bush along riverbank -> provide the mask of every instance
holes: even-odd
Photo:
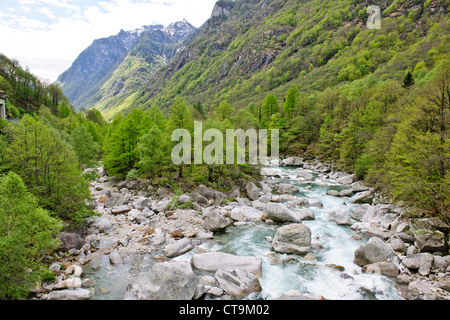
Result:
[[[413,216],[414,210],[403,203],[395,204],[352,174],[333,170],[333,166],[299,157],[291,157],[281,161],[269,160],[261,170],[262,180],[243,183],[226,193],[201,185],[188,193],[174,192],[171,188],[163,186],[156,187],[146,180],[113,181],[102,168],[98,168],[99,178],[90,184],[95,210],[99,215],[89,220],[85,227],[76,232],[59,234],[62,244],[57,260],[50,267],[58,278],[55,282],[39,284],[34,290],[36,299],[55,300],[112,299],[144,300],[239,299],[245,298],[282,299],[404,299],[450,300],[450,257],[448,249],[449,226],[439,219]],[[335,288],[326,288],[320,281],[336,282]]]

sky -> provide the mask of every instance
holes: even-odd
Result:
[[[50,83],[56,80],[61,73],[68,69],[81,52],[85,49],[96,39],[107,37],[117,34],[121,29],[128,30],[133,30],[144,25],[162,24],[166,26],[171,23],[185,19],[193,25],[199,27],[210,17],[216,0],[0,0],[0,53],[5,54],[8,58],[18,60],[22,67],[29,67],[31,73]]]

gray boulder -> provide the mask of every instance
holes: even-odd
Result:
[[[67,252],[71,250],[71,249],[75,249],[79,250],[84,245],[84,241],[79,234],[73,233],[68,233],[63,232],[59,233],[59,238],[61,242],[61,249],[63,252]]]
[[[364,185],[359,181],[355,182],[351,185],[351,190],[355,193],[363,192],[366,191],[370,190],[370,188]]]
[[[211,208],[207,208],[209,209],[204,210],[203,217],[203,228],[210,231],[216,232],[225,229],[229,224],[229,220],[220,214],[220,213],[217,209]]]
[[[420,253],[408,256],[403,259],[402,264],[409,269],[413,270],[417,270],[424,266],[428,265],[431,266],[434,260],[434,258],[432,254],[428,253]]]
[[[413,230],[413,233],[416,240],[415,244],[421,252],[447,252],[448,248],[448,244],[447,243],[445,234],[439,230],[433,231],[422,229],[420,230]]]
[[[389,245],[379,238],[373,237],[367,243],[362,245],[355,251],[354,256],[354,263],[362,267],[363,266],[377,262],[382,262],[386,261],[391,262],[395,254],[390,245]]]
[[[362,219],[365,214],[369,208],[370,207],[372,207],[368,204],[364,204],[351,211],[350,215],[352,219],[359,221],[362,221]]]
[[[193,199],[197,202],[201,204],[202,203],[201,199],[197,199],[196,195],[199,195],[203,197],[208,200],[213,200],[216,205],[219,205],[224,200],[228,197],[223,193],[207,187],[203,185],[200,185],[195,191],[193,195]]]
[[[131,207],[127,205],[121,205],[123,206],[114,207],[111,209],[111,213],[115,215],[118,215],[127,213],[131,211]]]
[[[140,197],[140,198],[133,202],[133,207],[136,209],[143,210],[146,208],[150,208],[152,204],[152,200],[150,198]]]
[[[242,207],[238,207],[231,210],[231,218],[236,221],[245,221],[249,220],[256,221],[260,221],[262,216],[263,216],[263,212],[255,208],[244,206]],[[264,206],[265,208],[265,203]]]
[[[373,195],[371,191],[364,191],[366,192],[357,193],[352,199],[353,202],[359,204],[364,204],[366,203],[371,204],[373,200]]]
[[[109,219],[105,218],[98,217],[94,217],[94,220],[92,224],[91,222],[91,227],[93,227],[99,230],[100,233],[107,233],[113,230],[113,224]]]
[[[269,219],[275,222],[292,222],[296,223],[301,221],[298,215],[297,215],[283,204],[279,203],[268,203],[265,207],[263,211],[264,215]]]
[[[105,201],[104,206],[106,208],[110,208],[125,205],[129,203],[130,197],[128,194],[115,194],[113,195]]]
[[[351,226],[353,224],[351,218],[346,214],[342,212],[337,212],[335,216],[335,220],[337,225],[347,226]]]
[[[124,298],[124,300],[193,300],[199,281],[198,277],[194,274],[191,267],[187,261],[173,261],[164,263],[157,263],[152,267],[151,271],[139,277],[133,282],[128,285]]]
[[[194,268],[198,270],[209,272],[217,272],[219,269],[228,270],[228,271],[236,269],[247,271],[257,276],[262,276],[262,259],[259,257],[245,257],[219,252],[209,252],[207,253],[197,254],[193,255],[191,259],[191,263]]]
[[[372,264],[364,266],[362,269],[362,273],[376,274],[374,273],[379,274],[391,277],[395,277],[396,278],[399,274],[399,270],[397,266],[393,263],[389,262],[377,262]]]
[[[193,249],[194,247],[190,239],[186,238],[184,238],[180,240],[166,246],[163,251],[166,257],[173,258],[181,255]]]
[[[53,300],[68,301],[72,301],[89,300],[92,298],[91,293],[90,291],[85,289],[78,288],[76,289],[69,289],[57,291],[53,291],[48,294],[43,296],[43,300]]]
[[[260,292],[262,289],[259,280],[256,276],[251,273],[247,271],[237,269],[229,271],[221,269],[216,272],[215,277],[216,281],[224,291],[233,297],[241,297],[249,294],[253,292]]]
[[[282,194],[294,194],[299,192],[299,188],[297,186],[290,184],[279,184],[277,187],[277,193]]]
[[[311,244],[311,232],[310,228],[303,224],[292,224],[285,226],[278,229],[272,243],[272,246],[275,251],[279,253],[298,254],[306,254],[310,252]]]
[[[120,254],[118,250],[117,249],[113,249],[109,257],[110,263],[113,265],[122,265],[123,263],[123,259]]]
[[[166,211],[169,206],[170,202],[170,200],[166,199],[167,200],[162,200],[157,202],[153,202],[151,208],[152,211],[157,212],[157,213]]]
[[[249,199],[253,201],[258,199],[260,195],[260,190],[254,183],[250,182],[248,182],[246,186],[247,195]]]

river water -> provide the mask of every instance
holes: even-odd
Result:
[[[289,183],[297,185],[301,192],[295,196],[321,200],[323,208],[315,207],[308,208],[315,213],[315,220],[302,222],[311,229],[313,246],[312,255],[306,256],[279,254],[273,251],[267,237],[274,238],[278,225],[270,225],[263,222],[251,223],[241,226],[229,226],[226,231],[215,235],[213,239],[199,246],[206,250],[230,253],[240,256],[255,256],[263,258],[261,285],[263,289],[261,293],[249,295],[248,299],[275,299],[290,290],[296,290],[302,294],[308,294],[334,300],[359,300],[376,299],[397,300],[402,298],[394,279],[375,274],[363,274],[360,267],[353,263],[354,251],[369,238],[363,237],[361,241],[353,239],[354,232],[349,227],[337,225],[329,216],[331,211],[349,213],[358,206],[352,203],[350,198],[344,197],[340,198],[326,195],[327,191],[333,189],[339,191],[349,187],[323,178],[323,174],[313,173],[314,181],[299,181],[294,168],[277,168],[280,178],[274,178],[276,183]],[[97,282],[95,299],[122,299],[133,272],[128,265],[118,267],[108,266],[107,256],[103,256],[97,263],[106,267],[90,274]],[[155,261],[151,256],[144,256],[141,264],[146,269]],[[193,253],[189,252],[177,258],[179,260],[189,260]],[[331,264],[346,268],[342,271],[329,266]]]

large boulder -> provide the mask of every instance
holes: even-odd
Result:
[[[143,210],[146,208],[151,208],[152,202],[151,198],[141,197],[139,198],[133,202],[133,207],[136,209]]]
[[[94,217],[94,221],[89,225],[92,227],[98,229],[100,233],[107,233],[113,230],[113,224],[109,219],[100,217]]]
[[[233,297],[241,297],[249,294],[253,292],[260,292],[262,289],[259,280],[256,276],[251,273],[247,271],[236,269],[230,271],[221,269],[216,272],[215,277],[216,281],[224,291]]]
[[[434,260],[434,258],[432,254],[428,253],[420,253],[418,254],[410,255],[404,258],[402,262],[403,265],[409,269],[413,270],[417,270],[427,265],[431,266]]]
[[[352,201],[357,204],[371,204],[373,201],[373,195],[371,191],[366,191],[358,193],[354,196],[353,195]]]
[[[207,187],[203,185],[200,185],[195,191],[193,195],[193,199],[198,202],[201,203],[201,199],[197,199],[197,195],[199,195],[209,200],[213,200],[216,205],[219,205],[224,200],[228,197],[223,193]]]
[[[373,274],[380,274],[391,277],[397,277],[399,274],[399,270],[397,266],[393,263],[389,262],[377,262],[372,264],[364,266],[362,269],[363,274],[364,273]]]
[[[181,255],[193,249],[194,247],[190,239],[186,238],[174,242],[166,246],[163,251],[166,257],[173,258]]]
[[[260,195],[260,190],[254,183],[250,182],[248,182],[246,186],[247,195],[249,199],[253,201],[258,199]]]
[[[76,289],[69,289],[57,291],[53,291],[48,294],[43,296],[43,300],[50,300],[71,301],[86,300],[90,300],[92,296],[90,291],[85,289],[78,288]]]
[[[310,228],[303,224],[291,224],[286,226],[279,228],[273,240],[272,244],[273,250],[280,253],[297,254],[306,254],[310,252],[311,244],[311,232]]]
[[[297,186],[290,184],[279,184],[277,187],[277,193],[282,194],[294,194],[299,192],[299,188]]]
[[[231,209],[231,218],[236,221],[245,221],[249,220],[256,221],[260,221],[263,215],[263,212],[255,208],[245,206],[241,207],[239,207]],[[262,207],[262,204],[265,208],[265,204],[260,203]],[[256,202],[257,200],[253,201]]]
[[[413,230],[413,233],[416,240],[415,244],[421,252],[436,252],[438,251],[443,252],[447,252],[448,248],[448,244],[447,243],[445,234],[439,230],[433,231],[422,229],[420,230]]]
[[[229,224],[229,220],[222,215],[220,214],[219,210],[215,209],[211,207],[212,208],[205,209],[203,215],[203,228],[207,230],[215,232],[220,231],[226,228]]]
[[[183,261],[170,261],[172,262],[157,263],[152,267],[151,271],[139,277],[133,282],[128,285],[124,298],[124,300],[192,300],[196,291],[197,286],[199,283],[198,277],[193,272],[189,262]]]
[[[269,219],[276,222],[292,222],[296,223],[301,221],[300,217],[292,211],[285,206],[284,204],[278,203],[268,203],[265,207],[263,211],[264,215]]]
[[[282,166],[302,166],[304,163],[304,159],[301,157],[297,157],[293,156],[295,157],[290,157],[281,161]]]
[[[76,249],[79,250],[84,245],[84,241],[80,235],[76,233],[68,233],[63,232],[59,233],[59,238],[61,242],[61,246],[60,248],[63,252],[67,252],[72,249]]]
[[[354,263],[362,267],[363,266],[377,262],[385,262],[383,261],[391,262],[395,254],[390,245],[386,243],[382,240],[376,237],[372,237],[367,243],[362,245],[355,251],[354,256]]]
[[[191,263],[194,268],[202,271],[211,272],[216,272],[220,269],[226,270],[230,271],[236,269],[247,271],[257,276],[261,276],[262,272],[262,259],[259,257],[243,257],[225,253],[219,252],[210,252],[206,253],[198,254],[193,255],[191,259]]]
[[[115,194],[113,195],[105,201],[104,206],[106,208],[110,208],[125,205],[129,203],[130,197],[128,194]]]

